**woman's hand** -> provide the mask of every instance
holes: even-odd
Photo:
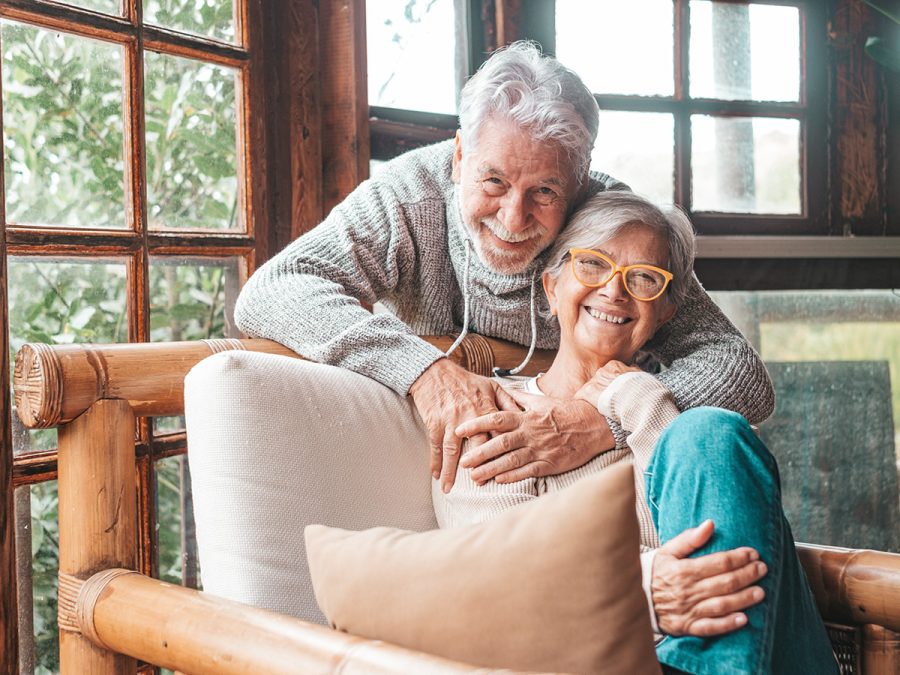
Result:
[[[755,549],[745,547],[692,558],[686,557],[708,542],[714,530],[713,522],[708,520],[696,528],[689,529],[670,540],[657,551],[653,564],[651,587],[652,601],[661,633],[672,635],[712,636],[732,632],[747,624],[747,616],[742,611],[762,601],[765,596],[764,590],[755,584],[768,572]]]
[[[599,398],[603,391],[619,376],[628,372],[641,372],[641,369],[634,366],[630,366],[620,361],[612,360],[602,367],[598,369],[592,377],[574,394],[574,398],[583,400],[596,407]]]
[[[409,390],[414,403],[427,428],[431,449],[431,469],[433,477],[440,480],[444,492],[449,492],[455,481],[462,440],[454,431],[461,422],[498,410],[520,410],[515,402],[502,387],[488,378],[476,375],[447,359],[440,359],[423,372]],[[475,447],[488,440],[488,435],[476,433],[469,440],[469,448]]]
[[[509,390],[510,394],[523,410],[497,412],[475,418],[458,426],[455,433],[461,437],[475,437],[482,434],[492,435],[491,439],[477,447],[469,446],[461,461],[463,467],[475,469],[470,476],[479,485],[493,478],[500,483],[512,482],[531,477],[555,475],[580,467],[602,452],[615,447],[615,442],[606,420],[593,405],[580,400],[564,400]]]

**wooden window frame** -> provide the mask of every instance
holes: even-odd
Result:
[[[122,0],[122,16],[105,15],[84,8],[41,0],[0,0],[0,18],[116,45],[123,49],[123,140],[126,226],[121,230],[6,224],[5,195],[0,191],[0,296],[0,330],[8,336],[7,287],[8,273],[7,256],[67,258],[82,263],[116,258],[126,265],[128,336],[130,342],[150,341],[149,282],[151,261],[164,258],[236,259],[242,282],[269,254],[274,210],[270,167],[272,140],[265,123],[280,113],[265,94],[273,82],[267,71],[275,55],[264,39],[275,20],[265,10],[284,15],[288,2],[267,5],[264,0],[235,0],[235,44],[142,24],[141,0]],[[243,216],[244,231],[150,230],[148,220],[145,171],[143,66],[145,50],[229,67],[236,70],[238,204]],[[14,497],[15,489],[56,479],[57,450],[34,452],[13,456],[9,413],[8,350],[3,348],[3,447],[0,456],[0,480],[4,501],[0,523],[0,568],[4,582],[0,596],[2,673],[15,673],[18,665],[17,592],[16,575]],[[186,452],[185,433],[154,434],[149,418],[139,418],[135,432],[139,518],[138,568],[143,574],[158,575],[155,493],[155,466],[157,461]],[[158,672],[153,666],[141,666],[141,672]]]

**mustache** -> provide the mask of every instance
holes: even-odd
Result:
[[[513,233],[508,230],[494,217],[484,217],[481,222],[486,227],[497,237],[509,243],[517,243],[539,237],[543,234],[544,228],[539,224],[535,224],[522,231],[517,233]]]

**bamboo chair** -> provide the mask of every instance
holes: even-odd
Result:
[[[16,356],[14,380],[17,412],[27,428],[59,427],[58,473],[60,550],[59,593],[60,660],[62,674],[135,672],[137,659],[187,673],[472,673],[486,670],[337,632],[320,626],[152,579],[135,572],[137,548],[134,435],[135,416],[180,415],[183,411],[183,380],[188,371],[203,358],[220,351],[240,349],[298,357],[293,352],[271,341],[222,339],[198,342],[104,345],[25,345]],[[873,551],[799,545],[800,556],[845,674],[890,675],[900,672],[900,555]],[[520,362],[522,348],[475,335],[469,336],[453,357],[463,366],[486,375],[494,365],[506,366]],[[438,347],[447,348],[450,337],[427,338]],[[539,355],[537,366],[549,364],[550,354]]]

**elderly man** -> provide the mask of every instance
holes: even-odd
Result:
[[[320,224],[259,269],[243,288],[235,312],[238,325],[248,334],[276,340],[310,359],[356,371],[412,398],[430,433],[432,473],[450,491],[460,455],[460,424],[483,463],[473,478],[506,482],[574,469],[613,447],[625,447],[625,432],[587,402],[546,399],[539,414],[523,412],[514,432],[490,434],[492,410],[520,410],[497,384],[454,365],[444,354],[415,335],[471,331],[539,348],[558,348],[559,327],[541,316],[537,289],[543,254],[577,204],[598,191],[628,188],[607,176],[589,171],[590,154],[598,129],[598,107],[591,93],[576,75],[528,43],[517,43],[494,54],[462,90],[457,139],[413,151],[387,163],[376,177],[363,183]],[[680,314],[646,346],[650,354],[670,368],[660,375],[681,409],[707,404],[732,409],[756,423],[771,414],[773,390],[759,357],[710,300],[694,278]],[[689,560],[686,556],[710,538],[713,528],[705,526],[678,536],[661,549],[653,568],[655,585],[696,589],[689,602],[673,603],[666,621],[696,635],[726,632],[740,626],[740,611],[759,600],[749,589],[761,577],[754,552],[744,548]],[[371,314],[360,303],[382,302],[391,312]]]

